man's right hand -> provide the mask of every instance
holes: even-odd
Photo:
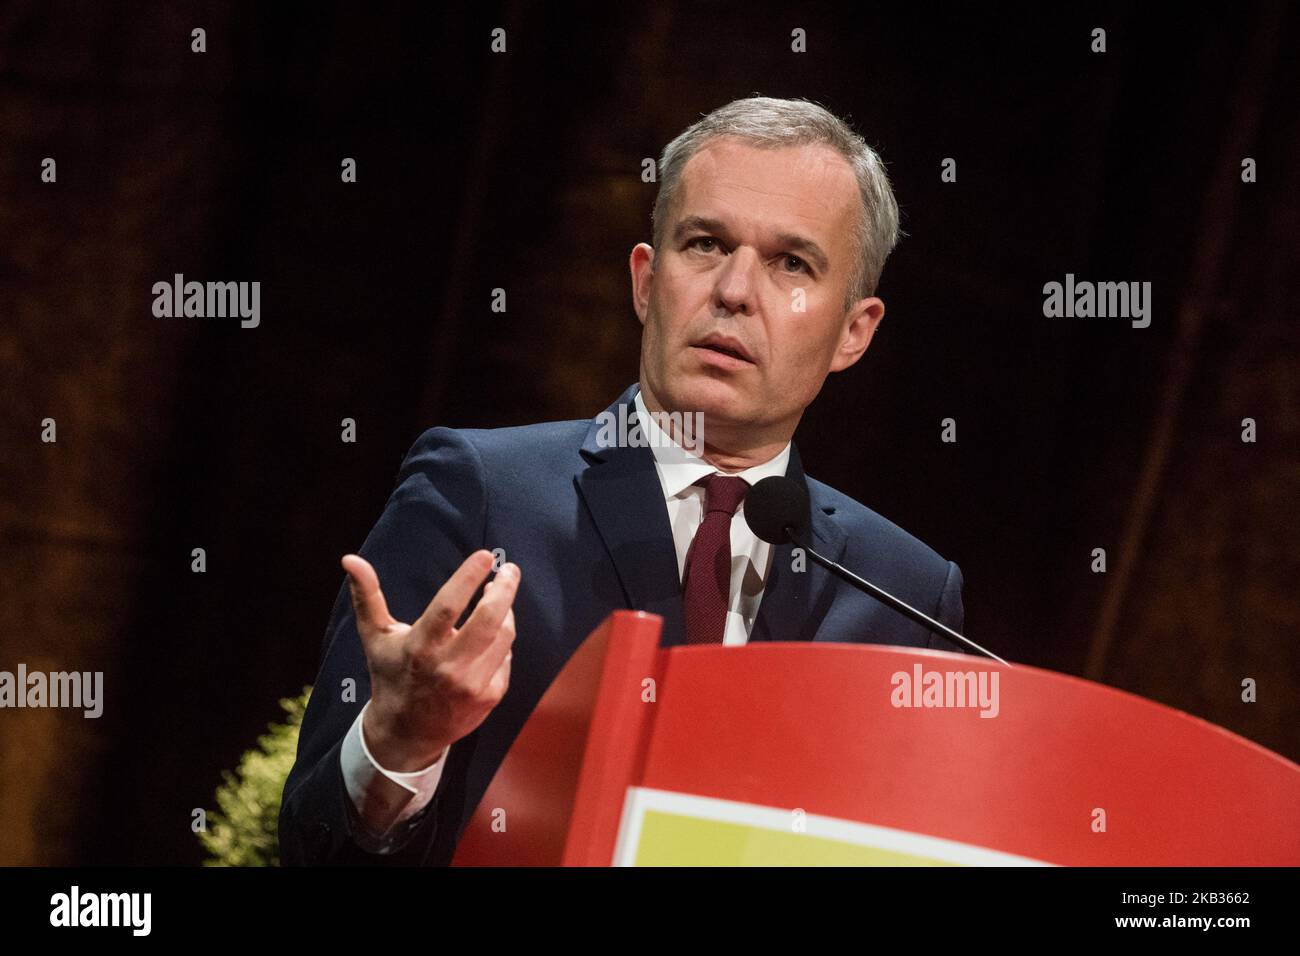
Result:
[[[371,700],[363,721],[364,738],[376,762],[395,773],[421,770],[435,762],[448,746],[477,729],[508,689],[515,626],[512,605],[520,579],[519,567],[509,562],[503,565],[462,627],[454,627],[495,561],[491,552],[483,550],[472,553],[440,589],[419,619],[410,625],[396,621],[389,614],[375,570],[365,559],[350,553],[341,562],[348,575],[354,611],[371,678]]]

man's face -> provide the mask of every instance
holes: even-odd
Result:
[[[819,145],[765,149],[728,136],[710,140],[684,166],[658,252],[641,243],[631,255],[635,307],[642,324],[641,383],[649,404],[671,411],[704,412],[706,442],[736,453],[763,443],[785,443],[830,373],[853,365],[865,350],[885,310],[882,301],[873,297],[857,301],[846,314],[844,305],[855,264],[853,236],[862,204],[849,162],[831,148]]]

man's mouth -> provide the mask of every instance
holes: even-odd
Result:
[[[739,341],[726,336],[712,335],[693,344],[694,348],[706,350],[743,362],[751,364],[756,364],[755,360]]]

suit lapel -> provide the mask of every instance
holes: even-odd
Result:
[[[647,445],[603,447],[600,440],[602,421],[600,416],[592,420],[581,450],[586,464],[577,471],[573,480],[588,509],[614,567],[629,608],[659,614],[663,620],[661,646],[683,644],[685,637],[682,601],[677,559],[661,484],[658,479],[652,450]],[[634,398],[637,386],[632,385],[603,414],[613,416],[614,423],[635,418]],[[621,418],[618,406],[628,406]]]
[[[787,543],[776,548],[756,619],[751,632],[750,641],[778,641],[813,640],[833,596],[829,573],[804,556],[798,567],[794,567],[794,545]],[[834,517],[835,509],[822,501],[814,488],[808,484],[796,446],[792,445],[786,476],[806,485],[810,494],[810,521],[813,548],[834,562],[842,558],[847,539]]]
[[[629,608],[659,614],[663,620],[661,646],[676,646],[685,643],[683,606],[677,559],[666,505],[649,446],[601,445],[602,415],[591,421],[582,446],[583,464],[573,477],[611,560]],[[813,640],[833,596],[828,573],[804,557],[798,570],[793,567],[793,544],[777,546],[749,641]],[[796,446],[792,446],[786,475],[808,486],[813,544],[822,555],[839,562],[847,541],[834,516],[835,508],[825,503],[808,484]],[[631,386],[604,412],[614,423],[634,419],[636,385]],[[620,406],[628,407],[620,416]]]

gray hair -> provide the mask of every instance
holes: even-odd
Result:
[[[903,233],[899,226],[899,211],[881,157],[847,124],[820,105],[803,99],[780,99],[756,96],[733,101],[711,112],[685,130],[665,147],[658,165],[659,188],[652,214],[654,248],[659,251],[668,217],[668,211],[685,165],[712,137],[736,136],[754,145],[767,148],[822,144],[832,147],[849,162],[857,181],[863,208],[853,239],[856,261],[845,304],[846,311],[855,301],[874,294],[886,259]]]

